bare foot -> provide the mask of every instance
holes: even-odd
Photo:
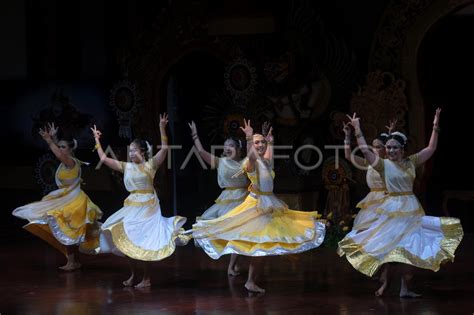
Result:
[[[254,283],[252,282],[246,282],[245,285],[245,287],[248,291],[258,293],[265,293],[265,290],[262,288],[261,288]]]
[[[59,267],[60,270],[67,271],[73,271],[78,269],[81,268],[81,264],[79,262],[69,263],[69,261],[66,265]]]
[[[139,284],[135,285],[135,288],[139,289],[140,288],[147,288],[151,286],[151,283],[149,279],[145,280],[144,278]]]
[[[418,298],[422,297],[422,295],[408,290],[404,290],[400,291],[400,297],[403,298]]]
[[[134,274],[132,274],[129,279],[128,279],[124,281],[123,280],[123,284],[125,287],[129,287],[133,286]]]

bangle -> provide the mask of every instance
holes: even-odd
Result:
[[[101,149],[101,145],[98,143],[96,143],[93,150],[91,151],[93,152],[99,149],[100,147]]]
[[[359,138],[363,137],[362,133],[359,133],[355,134],[356,139],[357,138]]]
[[[274,143],[274,141],[272,140],[270,141],[268,141],[269,146],[270,145],[273,145]]]
[[[161,136],[161,140],[164,141],[168,141],[168,137],[166,136]]]
[[[191,136],[193,137],[197,136],[197,133],[192,133]]]
[[[438,134],[440,132],[440,128],[437,126],[433,126],[433,131],[437,132]]]
[[[253,136],[246,136],[246,141],[252,141],[253,140]]]

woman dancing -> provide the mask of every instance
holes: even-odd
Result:
[[[339,248],[355,269],[371,277],[380,268],[390,263],[403,263],[402,270],[400,297],[416,297],[421,296],[409,290],[409,282],[412,277],[411,266],[435,271],[439,270],[441,263],[454,259],[454,253],[463,236],[463,232],[459,219],[455,218],[426,216],[422,207],[413,192],[413,185],[415,178],[415,168],[424,163],[433,155],[437,146],[439,127],[439,120],[441,109],[437,109],[434,119],[432,132],[429,145],[417,153],[405,158],[404,153],[408,138],[403,134],[396,131],[388,137],[386,144],[388,159],[381,159],[368,149],[360,127],[359,119],[355,114],[351,118],[351,124],[354,128],[357,142],[369,164],[384,178],[388,195],[387,199],[378,207],[377,211],[379,215],[376,221],[364,230],[343,239],[339,244]],[[382,270],[383,285],[374,293],[379,296],[383,294],[388,284],[387,270]]]
[[[223,148],[223,156],[219,158],[206,151],[203,147],[198,136],[196,124],[192,121],[189,125],[194,144],[203,160],[213,168],[217,168],[218,184],[223,190],[213,205],[202,214],[197,220],[206,220],[218,218],[237,206],[244,201],[248,194],[249,181],[246,175],[242,173],[237,176],[232,176],[241,170],[242,166],[242,159],[241,152],[242,146],[240,141],[234,138],[229,138],[225,140]],[[231,254],[231,258],[227,270],[228,275],[232,276],[236,276],[240,274],[237,263],[238,254]]]
[[[98,244],[98,228],[100,224],[96,221],[101,218],[102,214],[100,210],[81,189],[81,161],[74,156],[74,151],[77,147],[77,141],[64,138],[56,142],[56,138],[58,129],[52,123],[47,127],[40,129],[39,133],[59,161],[61,162],[55,174],[55,179],[58,189],[51,192],[39,201],[18,208],[13,211],[13,215],[29,221],[24,227],[28,231],[46,241],[65,255],[68,263],[58,268],[67,271],[75,270],[81,267],[77,254],[78,249],[83,252],[93,252]]]
[[[143,262],[143,280],[134,287],[142,288],[151,286],[149,270],[149,262],[162,260],[173,253],[176,245],[185,245],[190,239],[180,233],[182,225],[186,222],[186,218],[178,216],[167,218],[162,216],[159,200],[154,189],[153,182],[156,171],[166,158],[168,147],[168,140],[166,136],[166,127],[169,117],[165,114],[160,117],[161,148],[156,155],[146,158],[146,154],[151,152],[151,148],[145,140],[136,139],[130,144],[129,153],[130,162],[123,162],[106,156],[100,144],[101,132],[94,126],[92,130],[96,143],[96,148],[101,161],[110,168],[124,173],[124,183],[127,190],[131,194],[124,200],[124,207],[113,214],[104,222],[101,229],[99,253],[111,253],[121,256],[128,256],[132,275],[122,284],[126,286],[132,286],[134,282],[137,262]]]
[[[243,164],[243,170],[251,181],[250,193],[243,203],[220,217],[210,220],[199,220],[193,226],[193,236],[195,240],[211,258],[216,259],[226,254],[235,254],[251,256],[248,278],[245,284],[246,289],[253,292],[262,293],[266,291],[255,283],[261,263],[259,257],[264,256],[300,253],[317,247],[323,242],[325,234],[325,223],[317,219],[317,212],[306,212],[291,210],[273,194],[273,181],[274,173],[272,169],[273,143],[272,129],[270,128],[267,138],[259,134],[254,134],[250,122],[244,121],[244,127],[240,128],[245,132],[247,141],[247,159]]]

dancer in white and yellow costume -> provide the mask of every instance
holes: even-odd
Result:
[[[400,297],[415,297],[420,296],[408,289],[408,282],[411,278],[410,266],[437,271],[443,262],[453,260],[455,251],[463,236],[463,232],[459,219],[455,218],[426,216],[422,207],[413,192],[413,185],[415,178],[415,168],[428,160],[436,150],[438,137],[440,109],[437,108],[433,124],[433,129],[429,145],[414,155],[404,158],[404,150],[407,140],[406,136],[398,132],[392,133],[386,143],[388,159],[380,159],[368,149],[360,128],[359,118],[354,114],[351,118],[351,124],[354,128],[358,144],[367,160],[384,179],[389,197],[377,208],[379,216],[370,226],[356,234],[345,238],[339,244],[339,250],[357,270],[369,276],[373,275],[381,266],[385,267],[389,263],[405,263],[402,273]],[[382,295],[388,283],[386,280],[376,292],[376,295]]]
[[[73,152],[77,146],[77,142],[64,140],[56,141],[57,128],[51,123],[48,128],[40,129],[40,134],[47,143],[51,150],[61,163],[56,171],[55,178],[58,189],[51,192],[41,200],[18,208],[13,211],[13,215],[29,221],[24,227],[28,231],[46,241],[66,256],[68,262],[59,269],[70,271],[80,268],[81,266],[77,258],[76,247],[83,252],[93,252],[98,243],[98,224],[97,220],[101,218],[102,212],[88,197],[81,189],[81,162],[73,156]]]
[[[226,254],[235,254],[251,256],[248,278],[245,286],[247,290],[255,292],[265,292],[256,284],[257,270],[259,263],[255,257],[263,256],[291,254],[303,252],[320,246],[324,239],[325,233],[325,224],[317,219],[317,212],[307,212],[290,210],[287,205],[277,198],[273,193],[273,180],[274,174],[271,168],[273,139],[271,130],[266,138],[258,134],[254,134],[249,122],[244,121],[245,127],[241,129],[245,132],[247,140],[248,159],[243,166],[243,170],[251,180],[251,192],[244,202],[221,217],[211,220],[198,220],[193,227],[193,236],[196,241],[211,258],[216,259]]]
[[[355,218],[352,230],[347,236],[357,233],[358,230],[362,230],[366,228],[376,219],[378,215],[376,210],[381,203],[384,202],[387,196],[386,192],[385,183],[383,179],[380,175],[372,166],[368,164],[365,158],[352,154],[350,145],[351,141],[351,130],[350,125],[343,122],[344,126],[343,130],[345,134],[344,147],[345,158],[353,163],[353,165],[359,168],[366,168],[366,181],[370,191],[356,206],[356,207],[360,209]],[[389,134],[385,133],[379,134],[372,142],[373,152],[381,158],[386,158],[385,146],[385,142],[390,133],[394,130],[396,121],[393,121],[387,126]]]
[[[195,146],[202,159],[213,168],[217,168],[217,174],[218,184],[223,190],[216,200],[214,204],[195,220],[208,220],[217,218],[225,214],[243,202],[248,194],[249,181],[247,177],[244,173],[234,176],[237,173],[239,173],[242,167],[242,159],[241,152],[242,146],[239,140],[232,138],[228,138],[224,143],[222,157],[217,157],[206,151],[203,147],[198,136],[196,124],[192,121],[189,125],[191,130],[191,134]],[[228,275],[235,276],[239,275],[237,263],[237,254],[231,254],[231,258],[228,267]]]
[[[166,135],[167,116],[165,113],[160,119],[161,148],[156,154],[147,160],[144,155],[152,150],[146,141],[136,139],[130,144],[129,155],[131,162],[123,162],[107,157],[102,148],[100,142],[101,133],[95,126],[92,130],[96,143],[97,151],[102,162],[110,168],[124,173],[124,184],[130,195],[125,199],[123,207],[108,218],[101,227],[100,244],[99,253],[111,253],[121,256],[130,257],[131,275],[128,280],[123,282],[124,286],[132,286],[134,282],[136,262],[142,260],[144,267],[144,273],[142,281],[134,287],[140,288],[151,286],[148,262],[153,261],[159,261],[168,257],[174,252],[176,245],[185,245],[190,238],[180,234],[181,229],[187,218],[176,216],[167,218],[162,216],[159,200],[154,189],[153,182],[156,171],[166,158],[168,147],[168,141]]]

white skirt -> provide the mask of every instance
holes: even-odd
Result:
[[[441,263],[454,260],[454,253],[463,236],[463,231],[459,219],[442,217],[425,216],[423,209],[414,195],[390,197],[376,209],[376,213],[380,216],[367,229],[348,234],[339,244],[339,254],[345,256],[355,269],[369,276],[373,275],[383,263],[395,262],[408,264],[416,267],[435,271],[439,270]]]
[[[190,238],[182,234],[183,230],[182,227],[186,221],[186,218],[177,216],[167,218],[162,216],[158,198],[156,196],[145,202],[135,201],[130,202],[107,219],[101,227],[100,245],[97,253],[112,253],[121,256],[127,256],[136,260],[149,261],[159,261],[171,255],[174,251],[176,245],[186,245]]]
[[[221,216],[225,214],[243,202],[249,193],[247,188],[240,188],[238,189],[224,189],[216,200],[214,205],[207,209],[197,220],[205,220],[214,219]]]

